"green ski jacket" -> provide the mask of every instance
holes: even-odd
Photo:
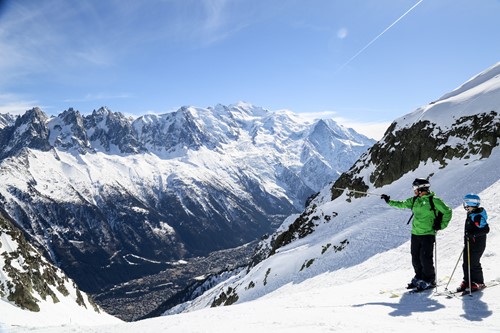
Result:
[[[413,213],[414,215],[412,225],[412,234],[417,235],[435,235],[436,231],[432,229],[435,217],[434,211],[431,208],[429,199],[431,196],[436,210],[436,216],[439,211],[443,214],[441,229],[446,228],[450,221],[452,216],[452,211],[440,198],[436,197],[434,192],[430,192],[429,194],[417,197],[415,201],[413,196],[403,201],[388,200],[388,204],[393,207],[400,208],[412,208]]]

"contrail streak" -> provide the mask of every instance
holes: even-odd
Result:
[[[343,69],[345,67],[357,57],[371,45],[397,23],[415,8],[424,0],[420,0],[390,25],[383,31],[372,40],[353,56],[345,63],[338,69],[337,69],[335,73],[337,73]]]

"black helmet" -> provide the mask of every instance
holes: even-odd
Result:
[[[430,184],[428,180],[423,178],[417,178],[412,182],[413,190],[424,191],[428,192],[429,190]]]

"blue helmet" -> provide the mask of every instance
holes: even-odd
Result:
[[[479,196],[475,194],[469,193],[470,194],[466,194],[463,199],[463,204],[464,208],[469,207],[479,207],[480,203],[480,198]]]

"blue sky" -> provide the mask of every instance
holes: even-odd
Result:
[[[442,96],[475,75],[500,61],[500,0],[172,0],[18,0],[0,1],[0,113],[21,113],[34,106],[40,106],[48,115],[56,115],[72,106],[85,115],[102,106],[129,115],[170,112],[186,105],[205,107],[243,101],[272,110],[287,109],[296,113],[333,118],[339,122],[378,139],[391,121]]]

